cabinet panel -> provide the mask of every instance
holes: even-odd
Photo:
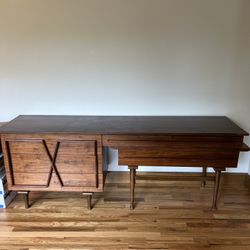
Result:
[[[93,189],[93,191],[102,191],[104,186],[99,183],[103,183],[102,176],[102,160],[101,137],[87,135],[89,136],[77,135],[33,135],[7,135],[3,136],[2,141],[7,169],[7,174],[10,184],[10,188],[14,187],[15,189],[20,187],[21,191],[25,186],[31,190],[36,190],[40,187],[43,191],[47,190],[54,191],[61,190],[70,191],[71,187],[73,191],[81,191]]]

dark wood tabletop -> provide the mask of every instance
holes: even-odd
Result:
[[[228,135],[247,136],[249,134],[238,126],[228,118],[224,116],[65,116],[21,115],[0,128],[0,134],[11,133],[74,133],[113,135],[118,134],[162,134],[166,135],[170,134],[189,135],[197,134],[202,135]]]

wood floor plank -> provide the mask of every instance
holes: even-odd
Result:
[[[170,181],[165,175],[161,180],[160,175],[153,180],[142,179],[137,182],[135,194],[136,200],[136,208],[132,212],[129,208],[129,186],[127,173],[111,173],[108,177],[104,194],[94,194],[93,201],[94,207],[91,211],[86,209],[86,200],[78,193],[41,193],[37,192],[31,193],[32,208],[25,210],[22,198],[18,196],[7,209],[0,209],[0,249],[26,250],[61,249],[103,249],[107,250],[120,249],[147,249],[196,250],[200,249],[229,250],[250,250],[250,191],[249,176],[242,174],[228,174],[223,176],[219,204],[219,211],[210,211],[213,189],[213,182],[208,180],[206,188],[201,188],[199,180],[190,181],[182,174],[175,175],[171,173]]]

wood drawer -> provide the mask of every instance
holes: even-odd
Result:
[[[48,141],[40,139],[41,140],[33,139],[23,139],[19,140],[12,140],[8,141],[8,143],[10,150],[11,154],[23,154],[21,153],[30,154],[46,154],[46,150],[44,144],[45,142],[49,149],[55,149],[55,143],[57,143],[57,141],[52,141],[50,140]],[[84,155],[95,156],[96,154],[96,142],[95,140],[89,141],[91,140],[59,140],[59,149],[62,154],[67,155]]]
[[[201,149],[204,148],[219,149],[226,148],[226,149],[230,148],[240,150],[238,149],[242,147],[243,137],[239,136],[231,136],[227,137],[221,136],[179,136],[175,135],[169,136],[135,136],[113,135],[111,136],[107,135],[103,137],[103,142],[104,146],[107,146],[123,150],[125,148],[141,148],[145,147],[146,148],[150,147],[167,148],[171,148],[175,150],[179,148],[179,149],[188,148],[193,149],[197,148]]]
[[[39,154],[18,153],[14,154],[11,154],[11,157],[13,172],[18,172],[37,173],[48,173],[50,169],[51,163],[48,157],[44,154]]]
[[[65,155],[60,152],[59,151],[56,163],[57,168],[60,173],[74,173],[72,174],[79,173],[86,173],[93,174],[97,172],[97,159],[95,156],[89,157],[91,156],[73,155]]]
[[[41,173],[37,174],[31,173],[24,172],[26,173],[14,172],[13,181],[14,179],[14,185],[34,186],[42,186],[46,187],[47,186],[47,182],[49,174],[47,173]]]
[[[96,173],[97,169],[97,160],[95,156],[90,157],[70,155],[63,155],[59,152],[55,163],[59,172],[64,173]],[[35,154],[32,155],[28,154],[12,154],[12,163],[13,171],[16,172],[42,173],[48,173],[51,167],[51,163],[48,157],[43,155]]]
[[[149,166],[165,166],[196,167],[209,167],[220,168],[229,167],[233,168],[237,167],[238,158],[232,159],[187,159],[181,158],[177,159],[171,158],[158,157],[158,158],[154,157],[154,158],[147,157],[137,158],[139,157],[123,158],[119,157],[118,162],[119,165],[128,165]]]
[[[12,140],[8,141],[8,144],[10,151],[11,154],[23,154],[21,153],[30,154],[46,154],[44,146],[42,140],[30,139],[26,139],[28,140],[22,139],[24,140]]]
[[[177,136],[173,135],[167,136],[124,136],[115,135],[113,136],[105,136],[103,140],[104,145],[118,149],[118,163],[121,165],[131,165],[154,166],[187,166],[191,167],[195,166],[200,167],[204,166],[217,167],[237,167],[237,164],[239,155],[239,151],[242,145],[242,136],[231,136],[227,137],[221,136]]]
[[[61,177],[63,182],[63,187],[96,187],[97,185],[97,176],[94,174],[60,174]],[[40,186],[46,188],[47,186],[48,174],[44,174],[40,173],[39,174],[27,173],[15,173],[14,176],[14,181],[15,185],[32,186]],[[58,182],[55,175],[53,178],[52,183],[57,185],[58,187]]]
[[[97,187],[97,175],[95,174],[61,174],[62,182],[63,180],[64,187]]]
[[[178,159],[178,158],[187,159],[221,159],[219,158],[228,159],[234,159],[232,158],[238,157],[238,151],[231,149],[231,150],[208,148],[175,148],[177,149],[169,148],[154,147],[142,148],[136,148],[130,147],[132,148],[124,148],[120,149],[119,154],[120,158],[127,158],[134,157],[132,158],[139,157],[137,158],[147,157],[156,158],[160,157]]]
[[[84,140],[62,140],[58,142],[60,142],[59,151],[61,155],[71,155],[77,157],[84,156],[96,156],[97,150],[96,145],[96,141],[92,140],[90,141],[89,139],[88,141]]]

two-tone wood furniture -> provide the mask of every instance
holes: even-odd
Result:
[[[207,166],[215,169],[216,175],[212,208],[216,210],[221,172],[227,168],[236,168],[240,151],[249,151],[248,147],[243,142],[243,138],[249,134],[226,117],[201,117],[117,116],[20,116],[8,123],[0,129],[1,140],[8,181],[9,189],[18,191],[24,194],[26,207],[29,207],[28,197],[29,191],[76,191],[88,195],[88,207],[91,208],[91,198],[93,193],[103,191],[104,181],[104,173],[106,169],[103,165],[104,149],[110,147],[118,150],[118,165],[127,165],[130,170],[130,184],[131,188],[130,201],[131,210],[135,207],[134,195],[137,166],[170,166],[203,167],[202,182],[205,186]]]

